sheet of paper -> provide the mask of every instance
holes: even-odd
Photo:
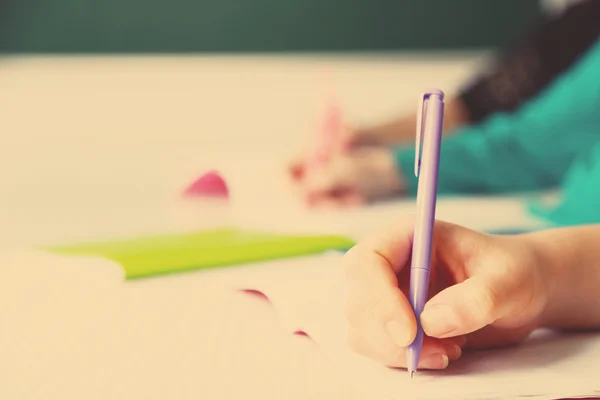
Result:
[[[171,290],[167,282],[156,280],[140,284],[124,285],[122,268],[104,260],[79,257],[75,258],[23,252],[0,258],[0,326],[0,346],[3,356],[0,362],[0,374],[3,380],[0,390],[0,398],[61,398],[65,399],[138,398],[157,399],[173,396],[184,399],[210,393],[214,388],[197,385],[198,374],[210,376],[212,366],[205,359],[217,360],[216,346],[223,346],[218,340],[224,333],[224,325],[231,310],[231,303],[224,291],[216,288],[179,285],[178,290]],[[178,365],[177,373],[171,373],[173,365]]]
[[[401,399],[446,399],[450,398],[475,399],[520,398],[552,399],[574,397],[600,397],[600,366],[597,361],[600,357],[600,334],[557,335],[540,331],[535,333],[522,345],[510,349],[471,353],[467,353],[447,370],[438,372],[419,372],[412,381],[405,371],[386,368],[352,352],[346,343],[347,329],[344,310],[345,296],[344,282],[338,255],[329,255],[318,260],[313,257],[301,272],[292,273],[285,281],[257,283],[254,287],[262,290],[270,299],[289,331],[304,330],[321,348],[347,380],[376,398]]]
[[[329,365],[310,343],[281,330],[277,313],[258,299],[251,299],[230,290],[244,282],[282,280],[299,265],[296,261],[278,272],[276,263],[267,263],[256,268],[217,270],[129,282],[125,282],[122,269],[114,263],[97,258],[60,256],[23,251],[0,254],[0,359],[0,399],[160,399],[175,398],[180,400],[258,398],[267,400],[320,398],[354,400],[366,399],[355,394],[352,387],[331,377]]]

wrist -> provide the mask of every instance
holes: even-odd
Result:
[[[557,282],[560,274],[560,270],[555,259],[550,255],[547,243],[543,240],[538,240],[536,234],[524,236],[529,240],[528,246],[532,249],[534,264],[534,268],[536,268],[541,279],[543,289],[544,303],[538,322],[539,327],[548,327],[552,325],[555,318],[554,314],[556,309],[555,304],[557,296],[561,296],[558,292]]]
[[[357,130],[356,139],[356,143],[360,145],[376,145],[391,146],[403,143],[408,143],[415,140],[416,119],[416,115],[408,115],[384,124],[362,128]]]
[[[531,245],[536,256],[536,262],[541,274],[544,284],[546,300],[544,309],[540,319],[540,327],[555,328],[563,327],[568,317],[573,299],[573,291],[577,291],[577,284],[573,280],[573,271],[568,271],[566,267],[570,264],[564,259],[569,257],[562,251],[566,250],[560,245],[558,241],[565,238],[556,237],[551,231],[530,234]]]

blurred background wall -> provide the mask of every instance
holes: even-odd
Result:
[[[71,53],[234,52],[253,52],[435,50],[474,49],[500,46],[512,40],[541,15],[543,4],[554,5],[565,1],[515,0],[33,0],[0,0],[0,51],[6,53]]]

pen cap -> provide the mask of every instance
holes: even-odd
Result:
[[[436,206],[439,161],[444,110],[443,93],[439,91],[432,91],[424,95],[421,116],[420,154],[418,158],[423,160],[416,167],[416,172],[419,177],[418,184],[416,220],[414,234],[412,261],[412,268],[423,268],[428,270],[430,266],[432,237]]]
[[[416,142],[415,153],[416,151],[414,171],[415,176],[419,176],[419,170],[421,162],[421,156],[423,137],[425,127],[425,123],[424,119],[427,115],[427,106],[430,99],[442,102],[442,108],[445,95],[440,89],[431,89],[420,95],[417,110]],[[443,119],[443,109],[441,118]]]

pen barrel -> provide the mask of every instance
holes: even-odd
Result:
[[[409,301],[414,312],[417,325],[417,331],[415,339],[409,346],[407,350],[407,361],[409,370],[416,371],[420,357],[424,335],[420,320],[420,317],[428,298],[428,290],[419,290],[422,288],[427,288],[429,280],[430,270],[427,268],[413,267],[411,268]]]
[[[421,288],[426,289],[428,288],[430,272],[430,268],[418,267],[412,267],[410,273],[410,286],[409,301],[415,313],[415,316],[419,325],[420,325],[419,320],[420,315],[427,301],[428,294],[428,290],[420,290]]]

